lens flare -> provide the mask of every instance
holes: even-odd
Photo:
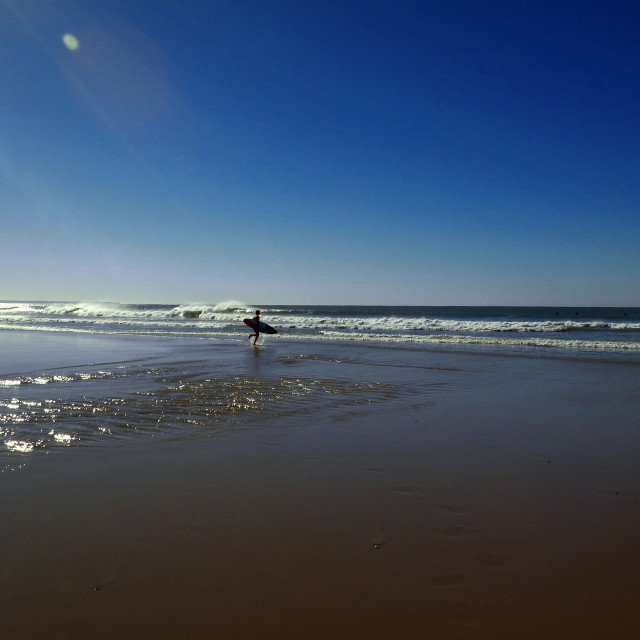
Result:
[[[74,35],[70,34],[65,34],[62,39],[64,44],[69,50],[74,51],[78,49],[79,45],[78,39]]]

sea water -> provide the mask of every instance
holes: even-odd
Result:
[[[560,355],[603,354],[620,356],[627,352],[634,360],[640,352],[640,308],[572,307],[350,306],[261,305],[262,319],[278,330],[278,340],[352,341],[422,345],[472,345],[511,351],[553,349]],[[24,330],[75,333],[177,336],[191,335],[209,339],[232,340],[244,339],[247,333],[243,318],[253,315],[254,307],[238,302],[181,305],[60,302],[1,302],[0,307],[0,330],[20,329]]]
[[[373,404],[407,399],[411,402],[429,402],[435,395],[457,390],[464,384],[477,384],[493,359],[477,357],[495,355],[521,359],[548,358],[625,365],[625,371],[636,372],[640,363],[640,308],[466,307],[260,306],[263,320],[278,330],[277,336],[261,336],[258,348],[251,346],[243,318],[252,316],[255,308],[238,302],[181,305],[56,302],[2,302],[0,314],[0,470],[15,469],[34,457],[75,447],[127,445],[151,439],[177,439],[209,437],[274,421],[290,425],[311,414],[343,415]]]

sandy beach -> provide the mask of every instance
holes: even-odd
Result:
[[[640,620],[637,604],[640,593],[640,467],[640,369],[637,365],[547,358],[507,357],[466,352],[433,352],[349,346],[288,345],[281,343],[256,350],[233,347],[253,379],[281,380],[292,375],[333,384],[338,404],[303,403],[288,411],[284,407],[197,438],[150,438],[57,449],[1,474],[0,589],[7,639],[63,638],[635,638]],[[358,384],[359,394],[337,387]]]
[[[412,0],[406,2],[225,0],[216,2],[0,0],[0,640],[639,640],[640,630],[640,2]]]

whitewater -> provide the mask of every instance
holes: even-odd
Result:
[[[261,308],[263,319],[278,330],[278,336],[269,336],[268,340],[301,341],[354,341],[401,346],[415,345],[485,349],[503,352],[553,352],[559,355],[594,355],[632,359],[640,358],[640,307],[585,307],[375,306],[251,305],[238,301],[201,304],[124,304],[112,302],[0,302],[0,330],[106,334],[121,334],[171,336],[190,336],[230,341],[246,340],[247,331],[241,320],[253,315],[255,308]]]
[[[7,302],[0,302],[0,473],[17,469],[34,455],[87,446],[130,446],[142,439],[191,439],[262,426],[267,420],[285,421],[326,412],[344,414],[374,403],[430,401],[432,394],[478,385],[497,368],[505,375],[526,383],[521,370],[542,357],[592,368],[606,386],[609,367],[634,372],[640,364],[640,308],[377,306],[251,305],[236,301],[201,304],[125,304],[109,302]],[[242,320],[253,315],[258,307],[263,320],[278,330],[278,335],[261,335],[256,349]],[[434,372],[450,372],[455,379],[449,387],[423,385]]]

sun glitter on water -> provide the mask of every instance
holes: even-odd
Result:
[[[79,48],[79,41],[74,35],[67,33],[62,38],[64,44],[69,50],[74,51]]]

